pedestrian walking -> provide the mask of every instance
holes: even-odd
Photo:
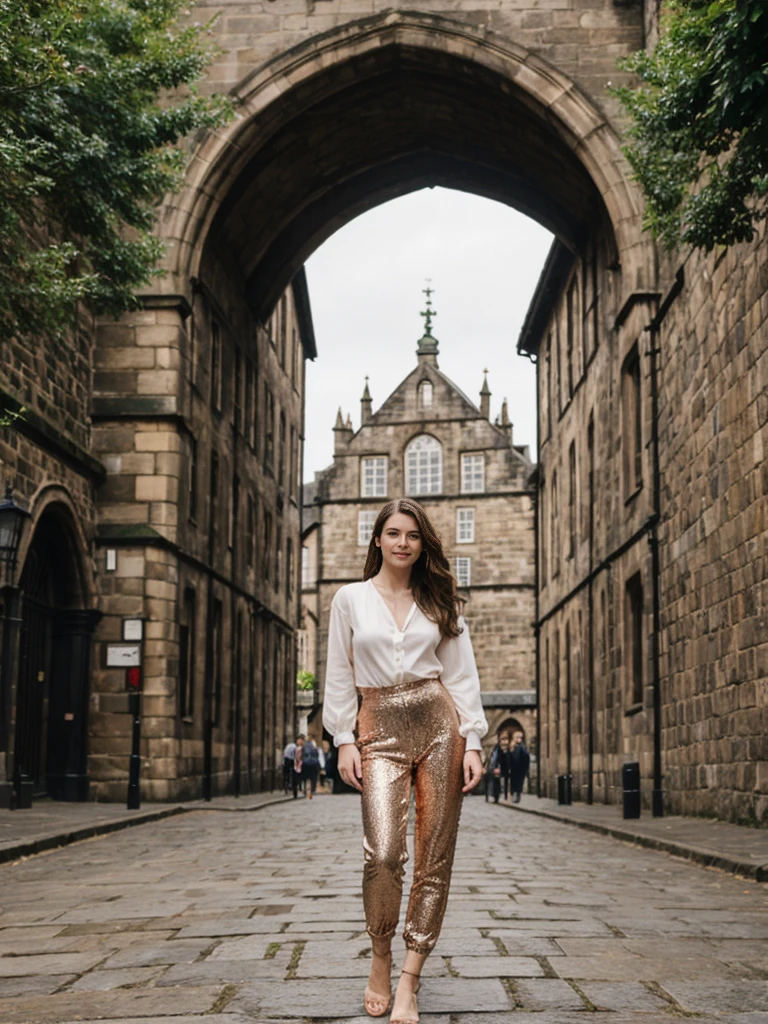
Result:
[[[514,731],[512,739],[512,743],[509,753],[509,772],[510,784],[513,795],[514,803],[520,802],[523,787],[530,768],[530,755],[523,742],[524,738],[522,731]]]
[[[304,736],[300,734],[297,738],[294,759],[292,786],[293,799],[297,799],[299,789],[303,782],[303,749],[305,740]]]
[[[475,660],[453,578],[439,538],[421,505],[410,499],[398,499],[384,505],[375,522],[361,582],[344,585],[334,597],[331,608],[323,717],[338,749],[338,773],[345,782],[361,791],[364,840],[363,898],[368,933],[372,939],[372,963],[363,1003],[370,1016],[384,1016],[392,1003],[391,1024],[418,1023],[417,990],[423,964],[437,941],[446,907],[462,798],[482,780],[481,739],[487,730]],[[391,941],[398,923],[406,850],[407,813],[412,783],[415,791],[416,819],[414,874],[403,934],[407,952],[393,1000],[391,986]]]
[[[309,800],[313,799],[317,786],[320,768],[320,761],[318,749],[311,739],[307,739],[304,743],[302,750],[302,776],[304,783],[305,794]]]
[[[284,792],[287,793],[292,789],[293,781],[293,772],[296,746],[296,742],[290,742],[285,747],[283,753],[283,780]]]
[[[486,803],[490,794],[492,794],[494,803],[498,804],[503,785],[504,799],[507,800],[510,781],[510,742],[508,733],[499,733],[497,737],[497,742],[490,755],[486,777]]]

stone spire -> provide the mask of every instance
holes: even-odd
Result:
[[[432,308],[431,295],[435,292],[429,285],[429,278],[426,287],[423,292],[426,296],[426,309],[419,314],[425,319],[425,331],[417,346],[418,365],[431,365],[437,367],[438,342],[433,336],[431,330],[432,320],[436,315],[436,311]]]
[[[335,423],[333,428],[334,436],[334,454],[343,451],[347,444],[353,433],[351,422],[349,415],[345,424],[341,409],[339,406]]]
[[[487,378],[488,372],[487,367],[484,371],[484,379],[480,394],[480,407],[481,415],[486,419],[490,419],[490,404],[491,392],[489,387]]]
[[[512,444],[513,436],[513,425],[509,419],[507,397],[503,399],[501,410],[501,428],[508,432],[510,441]]]
[[[372,418],[372,399],[370,393],[368,383],[369,379],[367,375],[365,378],[365,385],[361,400],[361,425],[366,423]]]

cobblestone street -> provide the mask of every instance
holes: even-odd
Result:
[[[362,997],[370,949],[362,918],[359,805],[356,797],[325,797],[284,803],[254,811],[194,811],[0,867],[0,1023],[11,1024],[96,1020],[223,1024],[254,1022],[364,1021]],[[466,801],[448,912],[440,943],[426,967],[420,998],[423,1024],[499,1024],[513,1010],[519,1024],[567,1024],[600,1010],[612,1024],[653,1024],[681,1016],[739,1024],[768,1023],[768,916],[765,886],[679,860],[474,798]],[[402,963],[402,945],[396,939],[395,964]]]

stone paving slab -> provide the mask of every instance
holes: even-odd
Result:
[[[70,985],[72,991],[108,991],[114,989],[140,986],[153,981],[162,971],[161,967],[137,967],[111,970],[100,969],[89,972]]]
[[[25,977],[10,977],[0,979],[0,1000],[5,998],[23,995],[49,995],[74,983],[77,979],[78,975],[36,975]]]
[[[280,792],[238,798],[222,797],[209,802],[201,801],[165,804],[155,803],[145,805],[143,809],[130,810],[113,803],[74,803],[38,799],[29,810],[0,811],[0,863],[16,860],[131,827],[153,823],[172,816],[196,810],[248,811],[291,799]]]
[[[515,1002],[519,1008],[530,1011],[545,1011],[549,1010],[568,1011],[582,1011],[587,1009],[587,1005],[572,986],[562,979],[547,978],[533,982],[522,980],[516,983],[514,987]]]
[[[519,804],[502,803],[493,806],[506,808],[519,812],[536,814],[675,855],[759,881],[768,881],[768,830],[750,828],[716,820],[671,816],[655,818],[647,812],[638,819],[623,819],[621,807],[617,805],[582,804],[560,805],[554,800],[525,795]]]
[[[456,956],[451,958],[451,967],[460,977],[475,978],[540,977],[544,975],[544,967],[531,956],[497,956],[479,957]]]
[[[672,1005],[660,995],[641,983],[628,981],[626,982],[590,982],[581,984],[579,988],[597,1011],[629,1011],[637,1013],[660,1012]]]
[[[178,1015],[158,1017],[154,1016],[150,1018],[153,1024],[253,1024],[253,1019],[237,1014],[223,1013],[225,1014],[208,1014],[203,1017],[198,1016]],[[119,1017],[120,1024],[147,1024],[147,1016],[139,1017]],[[305,1024],[299,1019],[289,1020],[282,1018],[278,1024]],[[82,1024],[82,1018],[78,1017],[72,1020],[57,1022],[57,1024]]]
[[[768,1013],[768,980],[755,980],[743,979],[737,982],[725,983],[703,979],[695,984],[688,981],[678,981],[664,985],[667,993],[688,1013],[728,1013],[735,1008],[741,1011],[760,1011]]]
[[[356,797],[274,805],[257,816],[233,812],[184,814],[0,867],[0,968],[38,972],[0,977],[1,1024],[59,1024],[81,1020],[222,1024],[370,1024],[361,1004],[370,959],[370,940],[362,929],[360,811]],[[767,959],[760,938],[768,922],[768,888],[535,815],[515,816],[470,799],[465,808],[448,911],[439,944],[426,966],[420,1000],[423,1024],[584,1024],[596,1007],[604,1008],[607,1024],[659,1024],[693,1012],[703,1024],[761,1024]],[[399,936],[393,948],[396,969],[404,957]],[[307,843],[285,843],[285,836],[307,836]],[[73,971],[52,971],[69,958]],[[412,875],[412,861],[407,868],[404,904]],[[499,834],[499,821],[508,822],[509,833]]]
[[[205,1014],[212,1010],[218,999],[221,991],[218,986],[167,989],[121,990],[106,992],[68,992],[47,996],[0,999],[0,1020],[5,1024],[55,1024],[70,1020],[123,1020],[129,1017],[150,1017],[190,1014]]]
[[[724,981],[744,977],[744,966],[724,963],[712,957],[699,957],[693,960],[678,958],[659,959],[655,960],[628,955],[618,951],[614,954],[598,958],[592,957],[564,957],[552,962],[553,969],[560,977],[574,980],[653,981],[665,982],[672,980],[719,978]]]

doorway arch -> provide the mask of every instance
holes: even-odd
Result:
[[[16,701],[14,752],[14,775],[17,791],[22,792],[22,784],[31,785],[33,795],[65,800],[86,800],[88,791],[87,743],[91,633],[101,614],[89,609],[89,592],[75,520],[67,503],[49,495],[38,515],[25,554],[19,580],[22,596],[22,616]]]
[[[195,150],[182,192],[165,204],[158,231],[169,243],[166,289],[188,295],[191,280],[205,276],[206,251],[213,247],[229,261],[257,318],[264,322],[282,291],[311,253],[342,225],[377,204],[426,186],[441,185],[473,192],[514,206],[549,228],[571,251],[578,251],[598,222],[612,245],[611,263],[620,265],[627,290],[650,289],[654,276],[653,246],[641,230],[641,200],[629,177],[617,137],[603,112],[567,76],[543,59],[507,39],[442,16],[392,11],[344,25],[283,53],[256,70],[234,90],[241,118],[222,131],[208,135]]]

